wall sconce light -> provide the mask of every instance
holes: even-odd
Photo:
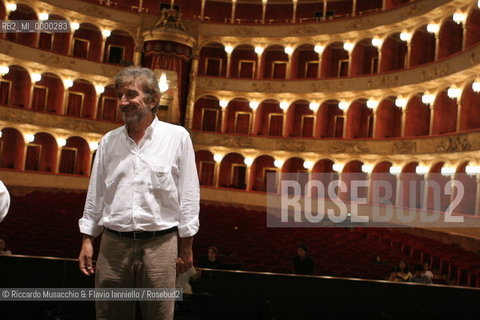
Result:
[[[425,105],[430,105],[434,102],[435,98],[435,96],[431,94],[423,94],[422,97],[422,103],[427,104]]]
[[[366,104],[369,109],[373,109],[377,108],[377,107],[379,103],[377,100],[372,99],[368,99],[366,103]]]
[[[56,139],[58,146],[61,147],[65,146],[67,142],[67,140],[63,138],[60,138]]]
[[[42,75],[38,73],[32,73],[31,77],[32,81],[33,82],[37,82],[41,81],[42,77]]]
[[[391,166],[389,170],[389,173],[396,176],[400,175],[402,170],[402,167],[398,166]]]
[[[447,90],[447,94],[449,98],[454,99],[458,99],[456,98],[460,97],[462,90],[459,88],[454,87],[451,87]]]
[[[466,20],[466,15],[464,13],[460,12],[455,12],[457,13],[454,13],[452,18],[454,22],[458,23],[456,24],[461,24],[465,22]]]
[[[104,93],[105,89],[103,86],[99,85],[98,85],[96,86],[95,87],[96,93],[99,95],[103,93]]]
[[[404,98],[396,98],[395,101],[395,105],[400,108],[405,108],[408,102],[408,100]]]
[[[43,13],[39,13],[38,17],[40,19],[38,20],[45,21],[49,19],[49,14],[45,12],[41,12]]]
[[[291,55],[294,51],[293,47],[289,46],[287,46],[284,48],[284,52],[288,55]]]
[[[416,174],[423,175],[427,174],[429,170],[429,167],[425,166],[417,166],[415,169]]]
[[[465,172],[469,175],[471,176],[476,175],[480,173],[480,166],[468,165],[467,165],[465,169]]]
[[[275,160],[274,162],[274,166],[277,168],[281,168],[283,166],[284,162],[283,160]]]
[[[407,42],[411,39],[412,35],[411,33],[405,32],[401,32],[400,35],[400,40]]]
[[[232,48],[234,47],[230,45],[226,45],[224,48],[224,49],[227,54],[231,54],[232,53],[234,48]]]
[[[32,134],[25,134],[24,137],[26,142],[29,143],[33,142],[35,140],[35,136]]]
[[[4,76],[4,75],[8,74],[9,70],[9,67],[7,66],[0,66],[0,76]]]
[[[162,72],[159,81],[159,85],[160,93],[162,94],[168,91],[169,87],[167,79],[166,74],[165,72]]]
[[[428,24],[427,27],[427,31],[430,33],[438,34],[436,33],[438,33],[440,28],[439,24]]]
[[[345,101],[340,101],[338,105],[340,110],[344,111],[348,110],[349,106],[349,103]]]
[[[472,84],[472,90],[477,93],[479,93],[480,91],[480,82],[478,81],[474,81]],[[1,74],[1,70],[0,72]]]
[[[320,106],[320,104],[316,102],[310,102],[309,105],[309,109],[314,112],[317,112]]]
[[[74,81],[70,79],[66,79],[63,81],[65,88],[71,88],[73,86],[74,82]]]
[[[325,47],[322,45],[315,45],[314,47],[314,51],[319,54],[320,54],[324,51]]]
[[[336,163],[332,165],[332,169],[336,172],[342,172],[344,167],[344,165],[342,164],[338,164]]]
[[[373,170],[373,165],[363,164],[365,165],[362,165],[361,169],[363,173],[370,174]]]
[[[97,150],[99,145],[98,142],[89,142],[89,147],[91,151],[93,151]]]
[[[222,108],[226,108],[228,105],[229,101],[223,99],[222,98],[219,102],[220,107]]]
[[[214,161],[218,163],[222,161],[223,157],[223,155],[219,154],[214,154]]]
[[[8,12],[12,12],[17,10],[17,4],[15,3],[8,2],[10,3],[6,3],[6,9]]]
[[[354,46],[354,44],[350,42],[345,42],[343,45],[343,47],[346,51],[351,52],[353,50]]]
[[[254,160],[253,158],[249,157],[245,158],[244,159],[244,164],[249,167],[253,164]]]
[[[106,29],[104,30],[102,30],[102,34],[104,38],[108,38],[111,34],[111,31]]]
[[[256,46],[254,50],[256,54],[261,55],[263,53],[264,49],[264,48],[260,46]]]
[[[80,24],[77,22],[71,22],[70,25],[71,30],[75,31],[79,29],[80,28]]]
[[[258,108],[259,104],[259,102],[255,101],[250,101],[249,103],[249,107],[254,111]]]
[[[309,170],[313,169],[314,165],[314,162],[312,161],[304,161],[303,166],[305,169]]]
[[[441,175],[444,176],[450,176],[454,174],[456,170],[456,168],[454,167],[447,166],[443,166],[441,169]]]
[[[379,38],[375,38],[377,37],[373,38],[372,37],[371,44],[374,46],[378,48],[379,47],[383,44],[383,40]]]
[[[289,106],[289,103],[287,101],[284,101],[280,102],[280,108],[284,111],[288,110]]]

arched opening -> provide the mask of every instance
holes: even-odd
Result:
[[[256,112],[256,119],[254,129],[254,134],[270,136],[282,136],[283,132],[283,121],[284,115],[283,111],[280,107],[278,101],[272,100],[264,100],[259,106]]]
[[[474,8],[471,12],[467,19],[466,24],[466,37],[465,42],[466,48],[468,48],[480,42],[480,10],[476,8]]]
[[[272,45],[265,49],[262,56],[262,62],[264,70],[263,75],[263,79],[286,79],[288,70],[287,69],[289,59],[288,55],[284,52],[284,47],[280,45]]]
[[[424,64],[435,60],[435,56],[436,44],[435,34],[427,31],[427,27],[426,25],[416,30],[411,39],[410,66],[415,66]]]
[[[220,132],[221,128],[222,118],[222,111],[219,105],[219,102],[217,98],[212,96],[206,96],[197,100],[194,106],[193,129],[198,130],[205,131]]]
[[[89,175],[90,159],[90,149],[88,144],[83,138],[79,137],[71,137],[66,140],[66,145],[61,148],[60,159],[59,173],[73,174],[80,175]]]
[[[345,165],[341,174],[341,181],[345,183],[347,187],[347,192],[340,192],[340,198],[349,201],[361,201],[361,199],[367,199],[368,191],[368,178],[367,174],[362,172],[362,168],[363,162],[356,160],[354,160],[349,162]],[[357,185],[359,187],[354,187],[353,185]]]
[[[88,80],[78,79],[80,80],[75,80],[73,86],[68,89],[66,100],[66,105],[65,114],[70,116],[74,116],[88,118],[94,118],[94,110],[96,103],[96,92],[94,87]]]
[[[445,175],[441,174],[441,170],[445,163],[446,162],[437,162],[431,169],[427,179],[427,196],[426,209],[438,212],[442,214],[448,206],[450,202],[450,195],[445,194],[446,183],[451,179],[449,175]]]
[[[456,132],[456,123],[458,106],[457,105],[456,99],[449,98],[447,94],[447,89],[438,94],[435,100],[433,108],[434,112],[432,134],[441,134],[445,133]]]
[[[220,167],[219,185],[220,187],[236,189],[246,189],[246,176],[247,168],[244,162],[244,157],[237,153],[230,153],[223,158],[221,162]]]
[[[343,111],[338,106],[339,102],[335,100],[328,100],[323,102],[317,112],[317,123],[315,137],[319,137],[322,138],[326,137],[333,138],[343,138],[343,135],[345,123],[345,116]]]
[[[460,202],[457,206],[453,211],[457,213],[468,214],[476,215],[475,211],[477,203],[477,196],[476,198],[477,190],[477,180],[475,175],[470,175],[466,173],[466,167],[470,163],[467,161],[458,166],[456,173],[454,178],[462,184],[464,191],[461,195]],[[456,188],[455,188],[451,199],[456,199],[458,192]]]
[[[372,45],[372,38],[367,38],[358,42],[354,48],[352,52],[351,67],[351,71],[350,75],[353,76],[359,75],[374,74],[378,72],[378,49]]]
[[[62,80],[56,75],[51,73],[43,73],[41,80],[33,84],[33,91],[32,98],[31,109],[36,111],[56,113],[60,114],[62,110],[62,105],[64,97],[64,88]]]
[[[256,158],[252,164],[251,168],[251,172],[250,179],[252,179],[252,191],[271,192],[277,192],[277,184],[279,169],[275,167],[274,162],[274,158],[267,155],[263,155]]]
[[[323,159],[316,162],[313,167],[311,177],[312,184],[311,195],[312,197],[329,199],[330,195],[328,193],[329,184],[338,179],[338,175],[333,169],[334,162],[329,159]],[[312,187],[318,184],[322,187]]]
[[[0,133],[1,133],[0,142],[0,167],[5,168],[12,169],[21,170],[24,156],[25,146],[25,142],[22,134],[17,130],[13,128],[3,128]]]
[[[82,23],[79,28],[74,34],[72,40],[72,56],[80,58],[85,58],[94,61],[101,61],[101,51],[103,39],[102,33],[100,31],[97,27],[91,24],[87,23]]]
[[[55,173],[56,169],[57,159],[57,149],[58,151],[57,143],[54,137],[47,133],[42,132],[35,134],[33,141],[27,145],[25,165],[25,170],[37,171],[41,171]]]
[[[369,198],[371,203],[386,205],[392,205],[395,203],[396,195],[396,177],[390,173],[391,163],[387,161],[383,161],[376,164],[372,171],[370,179],[369,194]]]
[[[423,103],[419,95],[414,95],[409,101],[406,107],[405,112],[405,124],[404,135],[405,137],[414,136],[425,136],[429,134],[430,120],[430,113],[431,111],[429,106]]]
[[[0,103],[3,105],[16,106],[14,107],[26,108],[29,106],[31,93],[31,87],[32,83],[31,81],[30,74],[22,67],[17,65],[9,66],[9,72],[4,76],[0,79],[0,88],[1,92],[0,99]]]
[[[39,48],[41,49],[50,51],[66,55],[68,54],[69,43],[70,39],[70,33],[58,32],[40,32],[39,37]],[[55,14],[50,14],[48,20],[52,21],[53,20],[67,20],[63,17]]]
[[[291,104],[288,109],[286,113],[286,129],[285,127],[287,137],[313,137],[314,125],[314,117],[313,113],[309,108],[309,102],[305,100],[298,100]]]
[[[318,78],[319,72],[319,54],[314,51],[314,46],[310,44],[304,44],[296,49],[292,56],[292,74],[295,78],[300,79],[314,79]]]
[[[394,33],[386,38],[382,46],[381,53],[380,72],[385,72],[395,70],[403,69],[406,65],[408,50],[407,43],[400,39],[400,33]]]
[[[467,130],[471,129],[480,128],[480,93],[474,92],[472,89],[472,83],[468,83],[463,90],[461,98],[461,107],[460,122],[460,126],[459,130]]]
[[[411,162],[404,166],[400,175],[400,188],[401,192],[398,198],[399,202],[396,206],[403,208],[422,208],[423,196],[425,187],[424,182],[424,176],[416,173],[416,167],[418,166],[418,162]]]
[[[349,70],[349,55],[347,51],[343,48],[343,42],[335,42],[330,44],[324,49],[321,61],[321,78],[332,77],[341,77],[348,76]]]
[[[209,43],[202,47],[200,51],[200,56],[198,70],[199,75],[206,76],[210,76],[225,77],[227,72],[227,54],[223,45],[219,43]]]
[[[376,123],[375,130],[374,138],[386,138],[397,137],[401,135],[402,109],[395,106],[394,97],[390,97],[385,99],[378,105],[375,116],[376,116],[375,123]]]
[[[309,180],[308,170],[304,168],[304,159],[296,157],[292,157],[285,161],[282,167],[281,172],[281,181],[293,181],[298,182],[300,189],[301,194],[304,195],[305,193],[305,186]],[[292,194],[297,191],[293,188],[289,188],[286,190],[282,190],[282,193],[287,193]]]
[[[232,53],[231,57],[231,61],[230,76],[236,78],[253,79],[257,77],[258,59],[257,55],[254,50],[254,48],[250,45],[243,44],[235,48]]]
[[[133,65],[133,59],[135,46],[135,42],[131,35],[127,32],[122,30],[113,30],[110,36],[106,39],[104,56],[103,59],[104,62],[115,64],[119,64],[125,66]]]
[[[445,57],[462,50],[463,35],[463,31],[462,24],[458,24],[454,22],[452,17],[444,22],[440,29],[439,34],[439,48],[438,57],[439,59]]]
[[[236,98],[230,101],[225,111],[227,120],[226,131],[227,133],[248,134],[251,132],[253,117],[252,111],[247,100],[242,98]]]
[[[347,114],[345,134],[345,138],[369,138],[373,137],[374,116],[372,110],[367,107],[365,99],[360,99],[353,102],[348,109]]]
[[[201,186],[214,186],[215,163],[214,156],[210,151],[204,150],[199,150],[195,152],[195,157],[199,181]]]
[[[38,36],[38,32],[16,32],[12,33],[6,33],[6,39],[28,46],[35,47],[37,46]],[[15,11],[11,11],[8,16],[8,20],[38,20],[37,14],[35,12],[32,8],[24,4],[17,4],[17,8]]]
[[[98,120],[114,122],[123,122],[122,115],[118,107],[118,100],[116,96],[116,92],[113,84],[105,87],[104,92],[100,96],[98,102],[96,119]]]

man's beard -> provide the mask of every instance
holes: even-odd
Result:
[[[144,109],[137,106],[132,105],[128,105],[124,107],[121,107],[120,109],[122,113],[122,118],[125,124],[130,125],[138,123],[142,119],[147,115],[147,112],[143,112],[145,111]],[[124,109],[128,109],[132,106],[136,109],[134,112],[122,111]]]

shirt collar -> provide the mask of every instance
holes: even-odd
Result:
[[[155,127],[159,122],[156,113],[153,120],[147,129],[146,129],[144,137],[141,139],[148,138],[152,135],[152,133]],[[123,131],[127,139],[131,139],[128,134],[126,123],[123,127]]]

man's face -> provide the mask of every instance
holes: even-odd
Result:
[[[306,255],[306,253],[304,249],[302,248],[298,248],[297,250],[297,254],[300,258],[304,258]]]
[[[119,105],[122,115],[124,122],[128,125],[135,124],[150,114],[152,106],[145,104],[145,96],[143,91],[137,83],[134,82],[132,83],[120,88],[117,92],[117,97],[119,100]]]
[[[217,255],[215,251],[211,249],[209,249],[208,252],[208,257],[210,261],[215,261],[216,259],[216,257]]]

